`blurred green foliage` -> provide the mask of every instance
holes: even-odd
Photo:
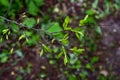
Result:
[[[89,52],[95,52],[97,48],[97,45],[95,44],[96,40],[96,36],[98,36],[102,34],[101,30],[98,24],[97,25],[97,20],[99,20],[103,18],[108,15],[112,14],[112,12],[119,10],[120,1],[116,0],[113,2],[109,0],[105,0],[103,6],[103,11],[99,6],[99,0],[94,0],[91,7],[87,6],[89,2],[89,1],[85,2],[83,5],[84,16],[82,20],[81,18],[78,23],[79,25],[73,28],[70,24],[75,20],[74,17],[65,16],[63,17],[64,13],[59,13],[59,15],[54,18],[56,18],[55,20],[51,19],[51,16],[40,9],[45,6],[45,0],[0,0],[0,8],[1,6],[0,15],[0,27],[1,25],[0,32],[0,45],[4,45],[4,48],[0,50],[0,64],[6,63],[11,61],[11,60],[10,56],[14,54],[15,55],[19,56],[20,58],[24,58],[25,56],[23,51],[22,53],[22,47],[26,46],[31,47],[38,47],[38,49],[40,57],[44,57],[46,55],[49,60],[50,65],[57,65],[58,60],[62,60],[61,64],[62,62],[66,66],[66,70],[62,70],[62,74],[63,72],[69,80],[88,80],[88,75],[89,77],[90,73],[95,71],[94,64],[98,62],[99,58],[96,56],[90,57],[86,54],[83,54],[87,51],[84,49],[87,45],[88,51]],[[20,67],[20,73],[30,74],[32,65],[28,63],[26,68]],[[100,80],[108,80],[108,78],[100,74],[98,74],[97,79]],[[42,78],[46,77],[46,73],[42,73],[38,74],[40,78]],[[53,4],[52,7],[47,10],[51,13],[54,13],[53,8]],[[70,0],[72,3],[77,2],[82,2],[82,0]],[[90,34],[86,32],[88,31],[93,31],[93,37],[89,35]],[[22,76],[18,75],[16,79],[17,80],[22,80]],[[7,40],[8,41],[12,42],[10,44],[6,44]],[[82,60],[86,61],[87,58],[87,62],[83,63]],[[73,72],[72,73],[68,70],[73,70]],[[60,3],[63,0],[59,0]],[[57,11],[60,12],[59,8]],[[113,78],[109,79],[109,80],[113,80],[111,79]]]

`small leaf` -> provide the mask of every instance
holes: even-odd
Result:
[[[76,76],[72,74],[72,75],[69,76],[69,80],[78,80]]]
[[[62,46],[62,50],[64,54],[65,55],[66,55],[66,51],[64,47],[65,46]]]
[[[98,34],[102,35],[102,32],[100,27],[98,25],[97,27],[96,25],[95,30]]]
[[[58,59],[62,57],[63,53],[64,52],[60,52],[57,56],[56,58]]]
[[[6,35],[6,39],[8,40],[8,35]]]
[[[92,65],[88,63],[87,65],[86,63],[86,68],[89,69],[93,68],[92,67]]]
[[[70,22],[70,19],[68,15],[65,19],[65,23],[69,24],[68,23]]]
[[[1,58],[1,63],[3,63],[7,62],[8,58],[9,57],[5,56]]]
[[[87,24],[89,16],[90,15],[87,15],[83,18],[85,19],[80,20],[79,26],[85,26],[83,25]]]
[[[25,18],[23,22],[23,24],[29,28],[32,28],[36,23],[35,19],[33,18]]]
[[[51,54],[52,50],[44,44],[42,44],[43,47],[46,52],[50,52]]]
[[[25,34],[22,34],[19,38],[18,40],[20,40],[24,38],[25,38]]]
[[[64,55],[64,64],[66,65],[68,63],[68,59],[66,51],[64,47],[65,46],[62,46],[62,50]]]
[[[71,49],[70,50],[76,53],[80,54],[85,50],[83,49],[77,49],[77,47],[74,47]]]
[[[15,48],[11,48],[10,53],[11,55],[13,53],[14,49]]]
[[[43,54],[43,48],[40,52],[40,58]]]
[[[67,16],[64,21],[63,26],[64,30],[68,30],[72,28],[68,27],[68,22],[69,24],[70,20],[69,16]]]
[[[92,64],[96,63],[99,59],[99,57],[95,56],[91,58],[91,62]]]
[[[87,15],[84,17],[84,21],[86,21],[88,19],[89,15]]]
[[[68,62],[67,54],[66,56],[65,54],[64,61],[65,66]]]
[[[9,30],[10,29],[6,29],[2,30],[3,34],[6,34]]]
[[[19,50],[17,50],[16,53],[18,56],[23,58],[24,57],[23,53]]]

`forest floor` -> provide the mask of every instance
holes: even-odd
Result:
[[[102,38],[101,38],[99,43],[98,44],[98,49],[97,53],[100,57],[101,61],[103,61],[102,66],[103,64],[108,71],[108,67],[110,68],[111,66],[111,69],[109,69],[110,72],[119,76],[120,74],[120,19],[119,15],[120,17],[120,13],[117,17],[110,17],[105,19],[99,23],[102,30]]]

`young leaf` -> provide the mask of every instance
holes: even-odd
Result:
[[[85,22],[88,18],[89,16],[90,15],[86,15],[84,19]]]
[[[68,23],[70,22],[70,18],[67,16],[64,21],[63,26],[64,30],[68,30],[72,28],[68,27]]]
[[[85,50],[83,49],[77,49],[77,47],[74,47],[71,49],[70,50],[76,53],[80,54]]]
[[[62,50],[65,56],[67,54],[65,49],[63,45],[62,48]]]
[[[43,48],[40,53],[40,58],[43,54]]]
[[[56,58],[58,59],[62,57],[63,53],[64,52],[60,52],[57,56]]]
[[[2,30],[3,34],[6,34],[9,30],[10,29],[6,29]]]
[[[14,49],[15,48],[11,48],[10,53],[11,55],[13,53]]]
[[[68,62],[67,54],[66,56],[65,54],[64,61],[65,66]]]
[[[64,47],[65,46],[62,46],[62,50],[64,55],[64,64],[66,65],[68,63],[68,59],[66,51]]]
[[[6,39],[8,40],[8,35],[6,35]]]
[[[43,47],[46,52],[50,52],[51,54],[52,50],[44,44],[42,44]]]
[[[85,19],[80,20],[79,26],[83,26],[87,23],[89,16],[90,15],[87,15],[83,18]]]
[[[24,38],[25,38],[25,34],[22,34],[19,38],[18,40],[20,40]]]

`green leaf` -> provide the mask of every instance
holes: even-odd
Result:
[[[25,34],[22,34],[19,38],[18,40],[20,40],[24,38],[25,38]]]
[[[95,29],[95,30],[98,34],[102,35],[102,32],[100,26],[96,26]]]
[[[68,45],[69,44],[69,40],[65,39],[61,39],[60,42],[64,45]]]
[[[61,32],[62,30],[61,25],[60,27],[59,23],[55,22],[52,26],[51,25],[47,31],[49,33]]]
[[[6,39],[8,40],[8,35],[6,35]]]
[[[87,25],[87,23],[89,16],[90,15],[87,15],[83,18],[85,19],[80,20],[79,25],[80,26],[84,26],[86,23]]]
[[[4,5],[6,7],[10,6],[9,5],[9,0],[0,0],[0,4]]]
[[[84,26],[85,25],[85,21],[84,20],[80,20],[79,26]]]
[[[39,35],[37,34],[28,33],[29,37],[30,36],[28,40],[27,38],[27,44],[31,46],[32,45],[38,44],[37,43],[39,40]],[[31,34],[33,35],[30,35]]]
[[[5,57],[3,56],[7,56],[6,53],[0,53],[0,58]]]
[[[68,59],[66,51],[64,47],[65,46],[62,46],[62,50],[64,55],[64,64],[66,65],[68,63]]]
[[[52,50],[44,44],[42,44],[43,47],[46,52],[50,52],[51,54]]]
[[[6,34],[9,30],[10,29],[6,29],[2,30],[3,34]]]
[[[17,80],[23,80],[22,77],[23,76],[18,75],[16,79]]]
[[[62,46],[62,50],[65,56],[67,54],[64,46]]]
[[[93,8],[97,8],[97,7],[99,0],[95,0],[93,4],[92,5]]]
[[[19,50],[17,50],[16,53],[18,56],[23,58],[24,57],[23,53]]]
[[[15,48],[11,48],[10,53],[11,55],[13,53],[14,49]]]
[[[72,74],[72,75],[69,76],[69,80],[78,80],[76,76]]]
[[[35,14],[36,16],[39,11],[39,9],[36,4],[32,1],[30,1],[30,3],[28,5],[28,11],[30,14],[35,16]],[[39,4],[40,4],[40,3],[39,2]]]
[[[80,31],[75,29],[70,31],[80,34],[82,36],[84,36],[82,32],[83,31]]]
[[[71,49],[70,50],[76,53],[80,54],[85,50],[83,49],[77,49],[77,47],[74,47]]]
[[[57,56],[56,58],[58,59],[62,57],[63,53],[64,52],[60,52]]]
[[[89,15],[87,15],[84,17],[84,21],[86,21],[88,19]]]
[[[29,28],[32,28],[36,23],[35,19],[33,18],[25,18],[23,22],[23,24]]]
[[[64,61],[65,66],[68,62],[67,54],[66,56],[65,54]]]
[[[43,48],[40,52],[40,58],[43,54]]]
[[[68,22],[69,24],[70,20],[69,16],[67,16],[64,21],[63,26],[64,30],[70,30],[72,28],[68,27]]]
[[[44,5],[44,0],[34,0],[34,1],[39,8],[41,6]]]
[[[69,61],[70,59],[70,64],[74,65],[78,60],[78,56],[75,55],[77,54],[72,53],[71,52],[70,57]]]
[[[89,69],[93,68],[92,67],[92,66],[89,62],[87,65],[86,63],[86,68]]]
[[[95,56],[91,58],[91,62],[92,64],[97,62],[99,59],[99,57]]]
[[[11,23],[12,32],[13,31],[15,32],[18,33],[19,29],[18,25]]]
[[[9,57],[5,56],[1,58],[1,63],[3,63],[7,62],[8,58]]]

